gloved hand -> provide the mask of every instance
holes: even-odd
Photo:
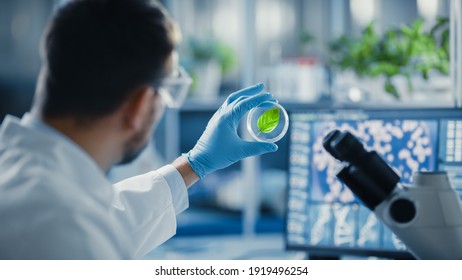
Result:
[[[205,130],[195,146],[185,155],[192,169],[201,179],[213,171],[224,168],[238,161],[248,157],[276,151],[278,147],[275,143],[249,142],[243,140],[238,136],[237,129],[241,119],[248,111],[265,101],[275,101],[273,97],[270,93],[260,93],[264,87],[263,83],[240,90],[230,95],[210,120]]]

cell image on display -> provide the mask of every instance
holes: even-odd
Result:
[[[312,204],[310,208],[310,219],[312,222],[310,233],[310,244],[315,245],[332,245],[333,229],[332,225],[333,219],[333,215],[331,206],[327,204]]]
[[[330,203],[338,202],[345,203],[359,202],[350,190],[339,181],[336,177],[338,162],[329,154],[325,150],[322,145],[323,137],[333,130],[349,131],[357,137],[369,151],[374,150],[384,158],[401,178],[401,183],[409,185],[412,181],[412,174],[417,171],[431,171],[435,169],[436,155],[437,121],[397,120],[369,120],[365,121],[329,121],[317,122],[313,124],[313,142],[311,172],[311,200]]]
[[[334,230],[333,239],[334,245],[341,247],[354,247],[356,244],[356,231],[357,211],[358,205],[356,204],[351,205],[345,204],[333,204],[332,207],[334,219]]]
[[[359,230],[357,240],[357,246],[367,248],[367,247],[372,248],[380,248],[380,227],[381,225],[375,214],[368,209],[364,206],[359,206],[358,216],[358,226]]]

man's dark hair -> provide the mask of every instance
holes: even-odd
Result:
[[[178,42],[178,31],[168,14],[159,3],[145,0],[75,0],[67,3],[56,12],[45,32],[42,39],[41,53],[45,71],[41,95],[43,99],[42,112],[45,117],[73,116],[87,118],[93,118],[103,116],[116,110],[126,99],[130,92],[140,85],[152,83],[166,75],[166,62]]]

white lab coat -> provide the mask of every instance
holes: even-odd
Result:
[[[176,230],[176,215],[188,207],[187,188],[175,167],[167,166],[155,171],[125,180],[113,186],[93,160],[78,146],[62,134],[27,114],[21,121],[8,115],[0,128],[0,259],[125,259],[140,258],[175,234]]]

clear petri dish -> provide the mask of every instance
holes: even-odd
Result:
[[[289,119],[286,111],[278,102],[267,101],[262,103],[258,106],[250,110],[247,119],[247,129],[251,137],[257,141],[262,142],[277,142],[286,134],[289,124]]]

